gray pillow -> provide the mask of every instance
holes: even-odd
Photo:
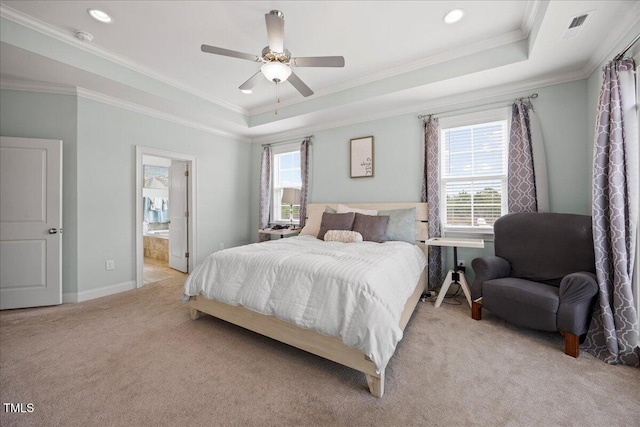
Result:
[[[353,212],[340,214],[336,213],[331,213],[323,212],[322,219],[319,232],[317,238],[324,240],[324,236],[327,231],[332,230],[351,230],[353,225],[354,221],[355,214]]]
[[[360,233],[363,237],[363,241],[371,241],[380,243],[384,242],[385,234],[390,216],[378,216],[366,215],[358,213],[355,213],[355,218],[352,230]]]
[[[385,241],[389,241],[393,240],[398,241],[404,241],[412,244],[416,244],[415,237],[415,226],[416,208],[412,208],[408,209],[386,210],[378,212],[379,215],[391,216],[390,217],[385,235]]]

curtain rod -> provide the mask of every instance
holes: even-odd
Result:
[[[638,34],[619,54],[614,57],[614,60],[621,60],[629,49],[640,39],[640,34]]]
[[[452,112],[455,112],[467,109],[473,108],[490,105],[500,104],[506,101],[498,101],[496,102],[486,103],[472,106],[464,108],[460,108],[441,112],[422,115],[417,116],[419,119],[423,119],[427,118],[431,116],[444,114]],[[513,102],[521,101],[527,99],[534,99],[538,97],[538,93],[534,93],[528,96],[522,97],[514,98]]]
[[[293,138],[272,143],[268,143],[262,144],[263,147],[266,146],[278,145],[294,141],[298,141],[301,139],[299,138],[305,139],[309,138],[310,139],[314,138],[314,134],[313,134],[302,137],[294,138]]]

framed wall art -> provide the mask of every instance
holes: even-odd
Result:
[[[169,169],[168,167],[149,165],[143,165],[143,169],[144,179],[143,188],[168,189],[169,177]]]
[[[372,136],[350,139],[350,174],[351,178],[370,177],[374,177],[374,137]]]

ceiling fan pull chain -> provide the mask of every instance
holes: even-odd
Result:
[[[279,81],[276,80],[275,82],[276,88],[276,100],[275,111],[275,115],[279,114],[278,113],[278,104],[280,103],[279,92]]]

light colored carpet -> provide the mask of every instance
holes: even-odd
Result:
[[[363,374],[207,316],[195,321],[189,319],[187,308],[180,302],[182,278],[173,278],[120,294],[82,303],[43,308],[5,311],[0,314],[0,402],[34,403],[33,413],[0,413],[1,426],[107,426],[270,425],[374,425],[601,426],[636,426],[640,417],[640,369],[608,365],[583,352],[577,360],[563,354],[563,339],[557,334],[518,329],[499,320],[485,310],[482,322],[471,320],[468,305],[433,307],[433,303],[420,303],[387,370],[386,394],[381,400],[370,396]]]

